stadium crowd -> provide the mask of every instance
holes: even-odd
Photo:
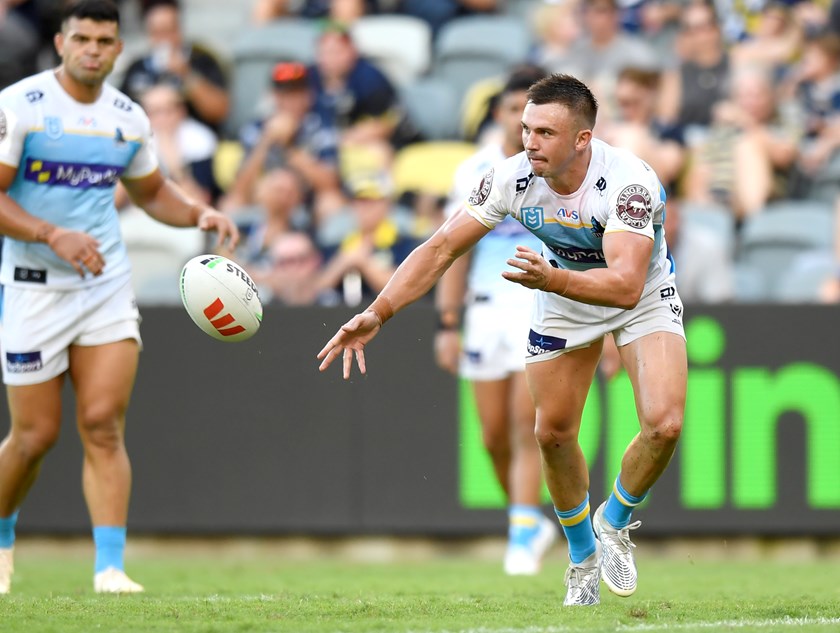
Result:
[[[236,220],[245,238],[233,256],[252,272],[265,300],[290,305],[359,305],[373,298],[405,256],[439,225],[457,164],[500,135],[489,113],[504,76],[513,68],[530,65],[574,75],[592,87],[601,105],[595,136],[635,152],[654,168],[668,192],[667,239],[677,264],[679,292],[686,302],[840,302],[840,6],[827,0],[734,2],[679,0],[252,0],[249,5],[203,0],[121,0],[127,46],[112,81],[148,112],[164,172],[195,196],[216,205]],[[56,62],[51,44],[57,0],[8,0],[0,6],[0,88]],[[155,239],[158,225],[130,223],[123,235],[133,258],[152,247],[176,279],[182,263],[208,246],[191,239]],[[160,267],[150,267],[158,277],[150,280],[134,270],[139,303],[177,300],[177,291],[159,293]],[[118,193],[118,204],[131,219],[128,197]]]

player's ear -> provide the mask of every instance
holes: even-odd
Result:
[[[586,148],[589,144],[592,138],[592,130],[588,129],[583,129],[578,131],[575,142],[576,150],[580,151]]]
[[[58,31],[54,36],[54,45],[57,53],[60,58],[63,56],[64,39],[64,35],[62,31]]]

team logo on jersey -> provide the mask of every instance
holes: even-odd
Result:
[[[33,90],[25,93],[25,98],[29,104],[33,104],[43,99],[44,95],[43,91],[37,90]]]
[[[535,231],[541,229],[544,224],[544,211],[543,207],[521,207],[521,221],[523,225],[531,231]]]
[[[619,219],[629,226],[636,229],[642,229],[648,225],[652,216],[652,207],[650,194],[646,187],[639,185],[629,185],[619,193],[617,201],[617,215]]]
[[[48,138],[55,140],[60,138],[63,134],[63,124],[61,119],[57,117],[44,117],[44,129]]]
[[[522,193],[527,189],[531,182],[534,177],[533,172],[528,174],[528,176],[516,179],[515,184],[515,195],[518,195]]]
[[[594,216],[591,220],[591,227],[590,229],[594,237],[598,238],[602,238],[605,232],[605,228]]]
[[[488,198],[492,188],[494,172],[493,167],[486,172],[477,186],[472,191],[468,199],[469,204],[473,206],[481,206]]]
[[[6,116],[2,109],[0,109],[0,142],[4,140],[7,134],[8,125]]]
[[[594,186],[594,188],[600,192],[602,196],[606,188],[606,181],[604,177],[600,177]]]
[[[22,353],[6,352],[6,368],[9,373],[24,373],[38,371],[43,367],[41,351],[33,351],[35,352]]]

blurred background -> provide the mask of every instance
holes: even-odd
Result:
[[[509,71],[528,64],[577,76],[592,87],[601,104],[595,136],[635,152],[654,167],[669,192],[666,235],[677,264],[691,363],[685,431],[676,459],[640,512],[647,536],[747,535],[831,537],[840,531],[840,348],[836,333],[840,295],[840,4],[831,0],[739,3],[684,0],[181,0],[121,0],[125,50],[110,81],[143,105],[151,120],[164,170],[181,185],[234,217],[245,238],[233,257],[251,272],[266,307],[263,329],[253,340],[237,345],[219,344],[198,331],[180,306],[177,278],[185,261],[212,248],[198,231],[160,226],[117,194],[124,235],[132,261],[145,345],[126,436],[136,476],[128,529],[135,534],[349,535],[466,536],[503,534],[505,507],[484,451],[470,390],[435,365],[432,347],[436,318],[430,296],[413,306],[384,331],[368,354],[369,377],[344,383],[336,370],[320,376],[314,356],[337,327],[376,295],[396,265],[440,224],[457,165],[500,134],[492,115],[495,97]],[[84,534],[90,529],[76,478],[81,451],[68,413],[66,438],[52,453],[20,519],[21,534]],[[581,440],[592,468],[593,499],[606,493],[636,421],[628,380],[621,374],[593,385]],[[10,0],[0,21],[0,88],[56,62],[51,43],[58,0]]]

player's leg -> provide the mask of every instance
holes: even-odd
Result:
[[[70,375],[75,388],[77,403],[77,424],[84,450],[83,489],[92,522],[96,549],[95,588],[97,592],[122,593],[142,591],[142,587],[125,576],[123,559],[126,536],[126,528],[131,482],[131,468],[124,441],[125,417],[137,369],[139,347],[136,340],[126,339],[111,343],[89,346],[73,345],[70,350]]]
[[[11,422],[9,433],[0,446],[0,593],[9,593],[13,566],[13,550],[18,509],[37,477],[43,458],[59,437],[61,418],[61,377],[55,377],[45,382],[31,385],[7,386],[7,393]]]
[[[473,380],[471,384],[477,411],[480,420],[483,445],[489,456],[497,479],[507,498],[510,498],[510,480],[511,450],[510,435],[507,416],[508,404],[507,381],[503,379],[493,380]]]
[[[589,511],[589,479],[588,468],[578,440],[583,408],[600,358],[602,343],[600,339],[587,347],[566,352],[548,359],[529,362],[526,371],[530,390],[536,409],[536,438],[540,450],[545,480],[569,546],[570,565],[566,578],[568,590],[564,605],[589,605],[599,603],[600,562],[599,547],[592,529]]]
[[[682,427],[686,391],[687,371],[685,339],[677,333],[660,331],[648,334],[620,347],[622,361],[633,386],[640,425],[640,432],[629,445],[622,459],[621,470],[615,482],[613,492],[595,514],[595,528],[604,546],[603,578],[611,591],[622,596],[631,595],[636,589],[637,575],[629,532],[641,524],[630,522],[633,509],[644,500],[650,489],[664,471],[673,455]]]
[[[505,559],[505,571],[512,575],[532,575],[540,571],[542,558],[557,538],[558,530],[556,522],[547,518],[540,509],[540,497],[542,481],[541,462],[539,448],[534,438],[535,411],[523,370],[511,373],[507,381],[508,401],[507,405],[511,446],[509,528],[509,541]]]

